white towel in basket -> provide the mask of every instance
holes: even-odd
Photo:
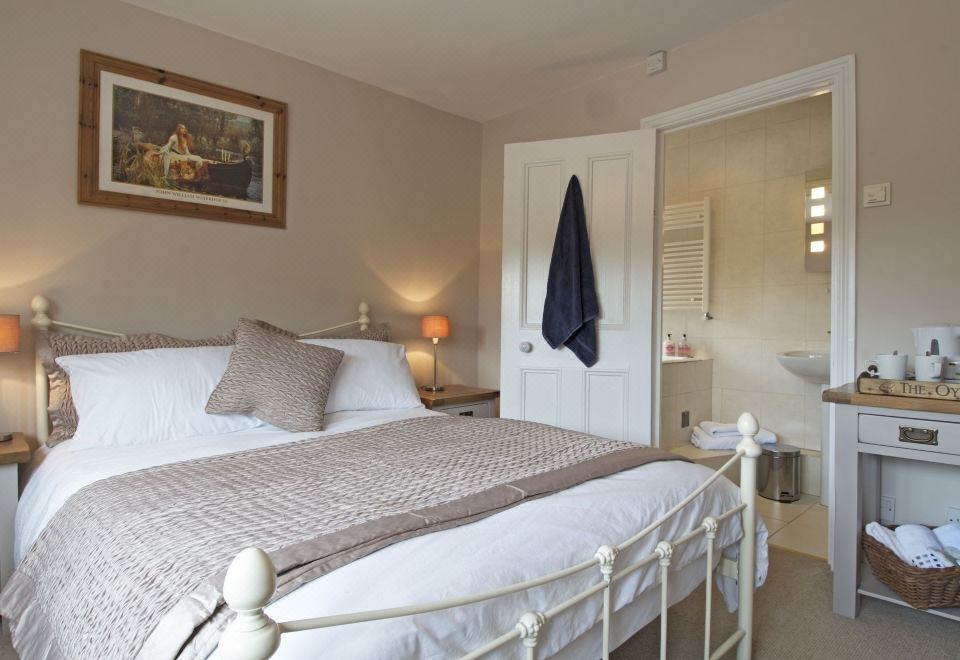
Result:
[[[706,450],[734,450],[742,437],[739,433],[735,434],[730,434],[712,435],[703,429],[701,425],[694,427],[690,442],[699,448]],[[755,439],[758,444],[775,444],[777,439],[775,434],[765,429],[761,429]]]
[[[895,534],[911,564],[921,568],[945,568],[955,566],[954,562],[946,555],[940,542],[932,530],[924,525],[911,524],[899,525],[895,530]]]
[[[955,561],[960,566],[960,522],[951,522],[932,530],[935,536],[941,545],[945,553]]]

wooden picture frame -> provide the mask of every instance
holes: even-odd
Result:
[[[287,105],[278,101],[93,52],[81,50],[78,202],[89,204],[279,228],[285,228]],[[196,143],[189,127],[191,121],[199,131]]]

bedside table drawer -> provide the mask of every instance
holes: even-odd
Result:
[[[489,401],[483,401],[481,402],[466,404],[434,407],[433,410],[449,415],[474,417],[481,418],[488,418],[493,417],[493,402]]]
[[[889,446],[905,449],[960,455],[960,423],[937,421],[928,419],[861,414],[859,418],[858,439],[860,443]]]

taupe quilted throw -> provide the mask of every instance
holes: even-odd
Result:
[[[551,427],[518,421],[441,416],[411,419],[315,439],[154,467],[100,480],[78,491],[56,514],[9,581],[0,598],[0,611],[10,620],[16,647],[23,658],[207,658],[231,614],[221,598],[222,577],[233,556],[247,546],[258,546],[269,552],[278,569],[278,596],[343,565],[403,539],[471,522],[532,498],[649,462],[678,459],[674,454]]]

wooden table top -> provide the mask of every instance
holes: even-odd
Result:
[[[960,402],[945,400],[866,394],[858,393],[856,383],[850,383],[842,386],[824,391],[822,397],[824,402],[842,405],[850,405],[946,414],[955,414],[960,415]]]
[[[443,391],[431,392],[419,388],[419,394],[422,402],[428,409],[438,406],[461,404],[493,399],[499,396],[499,390],[461,385],[446,385]]]
[[[7,464],[24,463],[30,460],[31,456],[31,449],[23,433],[13,433],[12,440],[0,442],[0,465]]]

